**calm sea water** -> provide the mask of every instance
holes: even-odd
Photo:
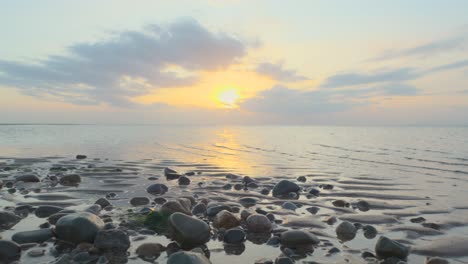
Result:
[[[306,175],[316,179],[317,184],[322,182],[335,184],[335,192],[326,198],[365,199],[397,205],[410,205],[425,213],[425,217],[435,221],[453,213],[457,218],[468,216],[468,182],[468,128],[436,127],[373,127],[263,126],[256,127],[186,126],[143,126],[57,125],[0,125],[0,158],[25,158],[58,157],[72,159],[78,154],[86,154],[89,160],[96,158],[130,166],[148,165],[167,166],[183,171],[188,169],[209,174],[228,172],[255,177],[290,178]],[[355,179],[381,179],[392,183],[393,188],[377,188],[375,182],[366,186],[365,182],[355,183]],[[370,249],[375,241],[358,240],[354,246]],[[256,252],[246,250],[241,261],[253,262]],[[455,233],[468,234],[466,228],[447,231],[447,235]],[[413,201],[411,197],[429,198],[431,203]],[[145,189],[139,184],[125,188],[129,190],[140,188]],[[214,260],[220,256],[214,254]]]

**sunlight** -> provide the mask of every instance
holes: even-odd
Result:
[[[240,96],[239,95],[236,89],[230,89],[229,90],[225,90],[221,92],[218,96],[218,100],[222,103],[225,108],[233,108],[237,107],[236,103],[239,99]]]

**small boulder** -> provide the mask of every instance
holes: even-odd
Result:
[[[226,231],[223,239],[225,243],[232,244],[237,244],[242,243],[245,241],[246,235],[244,231],[240,229],[236,228],[234,228]]]
[[[205,222],[182,213],[177,212],[172,214],[169,218],[169,223],[171,227],[172,231],[172,235],[174,239],[180,244],[182,248],[191,248],[202,245],[210,240],[210,229],[209,225]]]
[[[408,256],[409,252],[409,247],[403,245],[399,243],[384,236],[381,236],[377,242],[375,247],[375,251],[377,256],[382,259],[393,257],[395,257],[400,259],[404,259]]]
[[[130,246],[130,242],[129,237],[126,233],[121,230],[115,229],[109,230],[102,230],[98,231],[96,236],[94,240],[94,246],[100,250],[105,252],[108,251],[121,252],[126,252]]]
[[[153,184],[148,187],[147,188],[147,192],[153,195],[161,195],[167,192],[168,191],[168,187],[166,185],[157,183],[155,184]]]
[[[272,229],[272,225],[268,218],[264,215],[258,214],[253,214],[255,215],[251,215],[246,219],[246,223],[248,231],[254,233],[269,233]]]
[[[16,177],[15,180],[17,182],[40,182],[40,178],[37,175],[33,174],[24,174],[26,175],[21,175]]]
[[[41,243],[46,241],[52,238],[53,234],[52,229],[48,228],[43,228],[45,229],[41,229],[32,231],[25,231],[16,233],[12,236],[12,240],[20,244],[31,243]]]
[[[63,210],[63,208],[61,207],[49,205],[41,205],[34,211],[35,215],[39,218],[46,218]]]
[[[55,232],[57,238],[63,240],[77,244],[83,242],[94,242],[95,237],[99,230],[103,229],[105,224],[99,217],[93,214],[89,213],[81,212],[83,213],[75,213],[64,216],[59,219],[56,224]]]
[[[177,199],[179,200],[168,201],[162,205],[160,210],[161,212],[162,213],[166,215],[170,215],[177,212],[182,213],[187,215],[191,215],[191,210],[190,206],[186,203],[182,202],[181,199]]]
[[[65,175],[63,176],[59,179],[59,183],[64,186],[78,186],[78,185],[81,181],[81,177],[77,174],[68,174],[70,175]]]
[[[280,182],[276,184],[273,190],[273,196],[276,197],[281,198],[288,197],[289,193],[296,193],[300,191],[300,187],[297,184],[287,180],[281,180]]]
[[[129,200],[131,201],[129,201],[132,206],[141,206],[146,205],[150,203],[150,200],[146,197],[134,197]]]
[[[4,240],[0,240],[0,263],[11,263],[21,258],[21,246],[16,243],[12,241]]]
[[[356,236],[357,230],[355,226],[351,223],[347,221],[343,221],[345,222],[341,222],[336,228],[336,232],[338,239],[340,239],[342,241],[348,241],[352,240]]]
[[[14,214],[10,212],[5,211],[1,211],[0,214],[0,230],[7,230],[11,228],[17,224],[21,219],[21,218]]]
[[[300,230],[290,230],[282,233],[280,237],[280,243],[284,246],[292,248],[300,246],[312,245],[316,245],[320,242],[318,238],[314,235],[309,232],[304,231]]]
[[[223,210],[216,215],[213,222],[213,226],[217,228],[221,228],[228,229],[236,227],[240,225],[240,221],[235,215],[228,211],[224,210]]]
[[[182,177],[179,177],[178,182],[179,185],[184,186],[189,185],[191,181],[188,177],[184,176],[180,176]]]
[[[158,258],[162,252],[163,252],[167,249],[164,246],[158,243],[142,243],[136,250],[136,254],[141,258],[145,260],[149,260],[150,261]]]

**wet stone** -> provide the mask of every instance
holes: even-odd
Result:
[[[62,217],[57,221],[55,231],[57,238],[77,244],[81,242],[93,242],[95,237],[99,230],[103,229],[104,223],[100,218],[95,215],[88,213],[74,213]]]
[[[272,230],[272,225],[270,221],[266,216],[259,214],[254,214],[256,215],[251,215],[247,218],[246,223],[248,231],[254,233],[268,233]]]
[[[143,243],[136,249],[136,253],[139,257],[144,259],[147,260],[153,260],[159,257],[161,253],[163,253],[166,249],[164,246],[158,243]]]
[[[62,176],[59,180],[59,183],[64,186],[77,186],[81,181],[81,177],[77,174],[69,174],[71,175],[66,175]]]
[[[384,236],[381,236],[377,242],[376,246],[375,247],[375,251],[378,257],[383,259],[387,258],[394,257],[401,259],[405,259],[408,256],[409,252],[409,248],[399,243]]]
[[[12,241],[2,240],[0,240],[0,263],[10,263],[20,258],[22,249],[21,248],[18,244]]]
[[[53,235],[52,229],[48,228],[43,228],[45,229],[41,229],[32,231],[25,231],[16,233],[12,236],[12,240],[20,244],[27,243],[41,243],[50,239],[54,236]]]
[[[148,187],[147,188],[147,192],[153,195],[161,195],[167,192],[168,191],[168,187],[167,186],[163,184],[160,184],[156,183],[158,184],[153,184]]]
[[[11,228],[17,224],[21,219],[21,218],[10,212],[5,211],[1,211],[0,214],[0,230],[7,230]]]
[[[278,183],[275,186],[273,190],[273,196],[281,198],[288,197],[289,193],[295,193],[300,191],[300,187],[296,184],[290,181],[286,180],[283,180]]]
[[[354,238],[356,235],[357,230],[355,226],[351,223],[347,221],[344,221],[337,226],[336,231],[337,237],[342,241],[348,241],[354,239]]]
[[[242,243],[245,241],[246,235],[244,231],[240,229],[234,228],[235,229],[230,229],[225,232],[224,237],[223,239],[225,243],[235,244]]]
[[[150,200],[146,197],[134,197],[129,200],[131,201],[129,201],[132,206],[141,206],[146,205],[150,203]]]

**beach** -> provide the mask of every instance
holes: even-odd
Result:
[[[6,263],[17,260],[21,263],[335,263],[423,263],[468,262],[468,195],[466,191],[468,172],[468,129],[452,127],[371,127],[270,126],[258,127],[187,126],[5,125],[0,127],[0,237],[14,250],[0,251],[0,256],[12,254]]]

